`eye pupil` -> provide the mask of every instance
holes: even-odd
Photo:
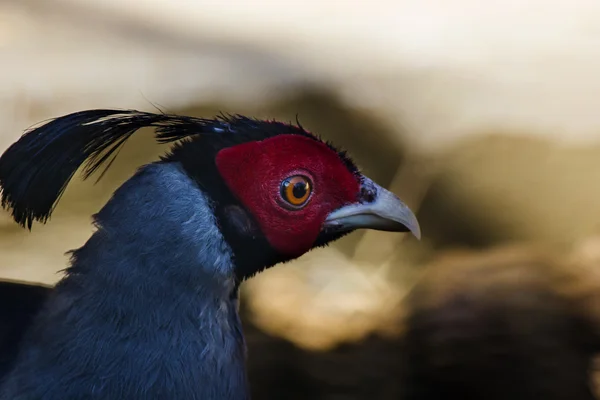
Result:
[[[307,191],[307,183],[305,182],[296,182],[293,187],[292,192],[293,196],[300,199],[304,197]]]

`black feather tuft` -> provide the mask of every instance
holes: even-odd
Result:
[[[190,124],[199,125],[195,118],[141,112],[132,110],[103,110],[99,109],[78,112],[57,118],[41,126],[29,130],[0,157],[0,171],[1,203],[2,207],[12,209],[12,215],[19,224],[30,229],[34,220],[46,222],[75,172],[85,163],[84,179],[88,178],[104,163],[109,160],[134,132],[143,127],[158,127],[157,137],[164,131],[163,142],[169,141],[169,133],[174,126]]]

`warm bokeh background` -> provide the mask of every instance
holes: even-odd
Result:
[[[403,235],[372,232],[354,234],[327,249],[312,252],[293,264],[277,267],[248,282],[244,288],[245,319],[252,329],[289,341],[310,354],[329,354],[342,343],[357,343],[373,334],[402,338],[407,329],[407,315],[420,307],[405,300],[415,285],[435,292],[425,303],[434,305],[454,290],[482,299],[498,285],[528,285],[530,274],[569,300],[568,307],[594,324],[600,313],[594,294],[600,266],[600,205],[600,2],[593,0],[530,0],[526,1],[474,0],[268,1],[138,0],[0,0],[0,151],[34,123],[74,111],[93,107],[153,110],[155,105],[172,112],[208,116],[220,111],[294,120],[297,113],[303,125],[346,148],[369,175],[401,196],[418,213],[424,237],[421,243]],[[140,164],[153,160],[163,150],[141,133],[129,143],[101,183],[74,181],[48,226],[37,225],[31,234],[17,227],[4,212],[0,213],[0,277],[48,283],[56,283],[67,260],[63,253],[84,243],[91,232],[90,217]],[[351,370],[346,374],[359,383],[377,372]],[[539,309],[516,296],[510,307],[531,309],[534,316]],[[266,345],[250,355],[268,360],[267,353],[282,351]],[[531,261],[541,254],[557,264],[545,269]],[[519,273],[497,276],[494,265],[508,265]],[[562,268],[575,275],[568,279],[546,277]],[[321,398],[362,398],[362,392],[341,395]],[[491,290],[470,290],[480,281]],[[344,383],[329,383],[331,392]],[[302,362],[297,358],[277,362]]]

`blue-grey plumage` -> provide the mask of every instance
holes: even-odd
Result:
[[[119,189],[95,218],[97,230],[84,246],[73,253],[73,262],[67,276],[56,288],[39,317],[26,336],[14,370],[7,376],[0,396],[2,400],[39,399],[245,399],[248,391],[244,367],[245,349],[235,302],[230,295],[234,284],[231,251],[217,227],[214,214],[203,192],[177,164],[152,164],[143,168]]]

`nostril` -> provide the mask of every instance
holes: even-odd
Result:
[[[361,202],[368,203],[375,201],[376,197],[376,191],[371,188],[362,186],[361,190],[360,195]]]

